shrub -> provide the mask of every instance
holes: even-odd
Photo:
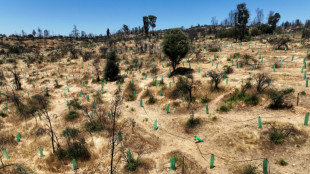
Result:
[[[69,101],[69,107],[71,107],[75,109],[82,109],[82,106],[80,104],[78,99],[73,99]]]
[[[286,136],[285,133],[276,131],[275,132],[271,132],[269,135],[269,139],[274,143],[277,144],[281,144],[283,143]]]
[[[2,112],[0,112],[0,117],[5,118],[3,117],[7,117],[7,114]]]
[[[119,66],[117,62],[117,57],[115,52],[111,52],[108,54],[108,58],[104,71],[104,75],[105,79],[112,81],[113,81],[117,80],[119,72],[120,72]]]
[[[310,38],[310,30],[308,29],[306,29],[302,31],[302,38],[306,38],[304,39]]]
[[[79,132],[78,129],[72,128],[68,128],[68,127],[64,130],[63,131],[63,136],[70,138],[76,138],[77,137]]]
[[[152,96],[148,99],[148,103],[151,104],[152,104],[156,103],[157,99]]]
[[[292,105],[288,105],[284,103],[285,98],[291,94],[294,93],[295,90],[292,88],[286,88],[288,89],[280,90],[270,89],[268,92],[268,94],[272,102],[269,106],[271,109],[288,108],[292,107]]]
[[[135,171],[137,167],[141,165],[143,163],[139,160],[136,160],[132,159],[128,161],[125,167],[127,171]]]
[[[69,146],[68,149],[61,149],[56,152],[57,158],[60,160],[67,158],[70,159],[77,158],[83,160],[88,160],[90,158],[90,154],[88,150],[85,146],[83,142],[75,142]]]
[[[233,73],[234,70],[233,69],[231,66],[227,66],[225,70],[226,75],[227,74],[229,74]]]
[[[288,163],[282,158],[279,159],[279,164],[282,166],[286,166]]]
[[[100,123],[94,122],[90,122],[92,123],[87,123],[86,126],[88,131],[91,132],[97,132],[102,130],[102,125]]]
[[[201,97],[201,103],[208,103],[211,99],[207,97],[203,97],[202,99]]]
[[[219,109],[221,112],[227,112],[231,110],[231,107],[230,106],[222,105],[221,105]]]
[[[127,97],[127,101],[132,101],[136,100],[136,96],[135,96],[132,94],[128,94]]]
[[[214,48],[209,48],[208,51],[211,52],[218,52],[219,48],[215,48],[213,47]]]
[[[189,118],[187,122],[186,123],[186,127],[189,128],[194,128],[198,125],[200,124],[200,119],[198,118]]]
[[[79,115],[78,114],[76,111],[71,111],[66,115],[65,119],[68,121],[71,121],[77,118],[78,118]]]
[[[216,121],[218,119],[217,116],[213,116],[212,119],[212,121]]]
[[[245,166],[242,172],[244,174],[256,174],[256,169],[258,168],[254,166],[249,164],[250,165]]]
[[[303,91],[299,93],[302,95],[306,95],[306,93],[307,92]]]

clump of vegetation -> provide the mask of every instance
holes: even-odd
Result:
[[[202,99],[201,97],[201,103],[208,103],[211,99],[207,97],[203,97]]]
[[[268,106],[272,109],[290,108],[293,106],[290,104],[285,103],[285,99],[289,97],[295,90],[292,88],[288,88],[286,89],[281,90],[271,89],[267,92],[269,93],[267,93],[272,101],[272,103]]]
[[[306,95],[306,93],[307,92],[303,91],[299,93],[302,95]]]
[[[246,166],[245,166],[242,171],[242,174],[256,174],[257,172],[256,173],[257,167],[255,166],[250,164]]]
[[[200,119],[198,118],[194,118],[194,112],[191,112],[190,117],[186,123],[186,128],[192,128],[190,129],[194,128],[200,124]]]
[[[212,119],[212,121],[216,121],[218,119],[217,116],[213,116]]]
[[[78,118],[79,114],[75,111],[70,111],[65,117],[66,120],[69,121],[76,120],[74,119]]]
[[[128,171],[135,171],[137,168],[138,167],[142,164],[142,161],[138,160],[136,160],[132,158],[133,159],[127,160],[127,164],[125,165],[125,169]]]
[[[56,153],[58,159],[60,160],[67,159],[71,159],[76,158],[82,160],[89,160],[90,158],[90,154],[88,150],[84,144],[86,143],[82,141],[80,142],[73,142],[72,145],[71,143],[67,149],[59,149]]]
[[[113,50],[113,52],[108,53],[108,56],[106,65],[104,71],[104,75],[105,79],[110,81],[114,81],[118,79],[118,75],[120,71],[116,54]]]
[[[281,166],[285,166],[289,164],[282,158],[279,159],[279,163]]]
[[[78,109],[82,109],[82,106],[80,104],[78,99],[76,98],[69,101],[69,107],[75,109],[80,110]]]
[[[68,128],[68,127],[64,130],[63,131],[63,136],[70,138],[76,138],[78,136],[79,130],[74,128]]]
[[[0,112],[0,117],[5,118],[3,117],[7,117],[7,114],[2,112]]]
[[[101,124],[97,122],[88,122],[86,125],[86,127],[89,132],[97,132],[102,130],[103,129]]]
[[[150,104],[152,104],[156,103],[157,99],[153,96],[150,96],[148,100],[149,105]]]
[[[224,112],[229,112],[232,108],[231,104],[224,104],[220,106],[219,111]]]

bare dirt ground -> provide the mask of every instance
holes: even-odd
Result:
[[[268,159],[270,173],[293,174],[310,174],[310,142],[308,137],[310,130],[309,126],[303,125],[306,112],[310,112],[310,88],[305,87],[306,80],[301,70],[307,51],[297,40],[290,42],[289,50],[273,50],[272,45],[263,43],[257,40],[250,42],[243,42],[241,46],[230,41],[218,41],[223,45],[220,52],[208,52],[203,47],[203,43],[209,43],[210,39],[204,39],[192,43],[203,51],[198,65],[195,54],[190,54],[188,61],[184,57],[184,67],[188,67],[190,63],[195,81],[199,80],[201,84],[196,86],[193,91],[196,101],[189,106],[186,101],[179,99],[173,100],[168,97],[170,81],[173,89],[175,85],[172,77],[168,78],[169,66],[155,57],[155,63],[159,69],[157,76],[158,81],[163,75],[167,89],[163,92],[163,96],[158,95],[161,87],[149,85],[153,81],[151,71],[146,65],[142,67],[141,73],[137,70],[126,72],[125,61],[120,61],[121,74],[127,74],[125,81],[120,85],[123,93],[128,83],[133,80],[140,90],[135,101],[128,101],[124,99],[121,108],[121,116],[118,120],[119,125],[128,120],[133,119],[136,123],[134,128],[128,127],[123,129],[123,141],[121,146],[132,151],[135,159],[138,155],[139,150],[145,148],[145,152],[141,157],[143,164],[134,173],[182,173],[182,164],[177,160],[176,171],[170,171],[170,158],[176,154],[181,160],[184,156],[185,169],[187,173],[207,173],[212,174],[239,173],[244,166],[251,164],[257,167],[257,172],[262,173],[263,158]],[[90,95],[90,101],[93,101],[92,94],[101,89],[101,82],[92,83],[93,74],[95,70],[91,60],[83,62],[82,58],[67,61],[67,55],[57,62],[43,62],[39,64],[33,64],[29,67],[23,62],[19,60],[17,66],[20,73],[23,90],[18,93],[25,99],[36,94],[43,93],[46,86],[50,91],[50,115],[58,115],[52,118],[52,123],[61,145],[66,146],[66,139],[61,135],[66,126],[79,129],[84,138],[91,157],[88,161],[77,160],[78,169],[74,172],[71,160],[65,160],[59,161],[52,152],[50,138],[46,133],[40,136],[35,135],[38,128],[46,128],[46,121],[33,118],[22,119],[16,113],[12,103],[8,104],[8,116],[0,119],[0,125],[1,135],[14,136],[14,141],[16,133],[21,133],[21,141],[4,145],[10,157],[6,159],[1,151],[2,160],[4,164],[14,163],[22,166],[33,173],[109,173],[110,153],[110,144],[111,138],[107,130],[89,134],[84,126],[88,119],[82,116],[82,112],[77,120],[67,122],[64,117],[68,112],[67,101],[77,97],[81,103],[91,107],[91,102],[86,101],[86,94]],[[285,89],[291,87],[295,89],[295,94],[288,100],[295,106],[291,109],[272,110],[268,108],[270,101],[266,94],[261,96],[259,104],[255,106],[247,105],[241,102],[235,104],[232,110],[226,113],[218,110],[219,106],[224,103],[224,98],[231,94],[235,88],[240,88],[242,81],[258,73],[266,73],[273,79],[269,88]],[[248,54],[260,61],[259,54],[263,57],[263,62],[252,70],[250,64],[237,68],[235,58],[233,67],[235,72],[228,75],[228,84],[223,80],[220,84],[221,92],[210,92],[210,78],[202,75],[211,70],[223,71],[225,65],[232,65],[231,60],[226,60],[235,53]],[[276,145],[269,141],[267,132],[272,122],[279,124],[291,124],[303,134],[291,138],[287,138],[283,144]],[[107,110],[114,98],[114,94],[118,87],[117,82],[109,82],[103,85],[102,99]],[[152,64],[151,59],[148,55],[128,51],[118,56],[130,61],[133,56],[140,60],[144,59],[144,64]],[[186,131],[185,126],[191,111],[194,111],[195,117],[200,119],[200,124],[194,130]],[[7,83],[11,84],[12,76],[8,69],[13,65],[9,64],[1,64],[1,68],[7,78]],[[148,88],[158,100],[155,104],[148,104],[147,99],[143,95]],[[122,157],[117,169],[119,173],[129,173],[124,168],[126,162]],[[273,63],[284,59],[283,64],[273,72]],[[296,106],[296,94],[303,91],[307,94],[300,96],[299,106]],[[215,154],[214,168],[210,169],[210,154]],[[209,97],[211,101],[205,104],[200,103],[200,98],[205,96]],[[280,157],[289,163],[285,166],[280,166],[279,161]],[[0,109],[5,107],[4,95],[1,95]],[[61,88],[54,88],[55,78],[61,84]],[[44,157],[40,157],[38,147],[43,147]],[[262,117],[262,128],[258,127],[258,116]],[[88,82],[87,89],[80,83],[80,79]],[[197,144],[194,136],[200,137],[204,141]],[[156,119],[158,123],[158,130],[154,131],[153,126]],[[0,173],[9,173],[14,170],[7,168]],[[100,70],[104,68],[105,60],[101,60]],[[102,44],[98,44],[92,48],[97,51]],[[30,78],[35,78],[37,82],[26,82]],[[0,89],[4,94],[7,88],[3,85]],[[166,108],[169,103],[170,113],[166,114]],[[122,153],[118,151],[115,158],[121,157]],[[140,98],[143,102],[143,107],[139,106]],[[209,114],[206,114],[206,104],[209,108]],[[147,73],[147,77],[144,81],[143,72]],[[66,88],[68,80],[69,92]],[[217,120],[211,120],[216,115]],[[294,54],[294,61],[290,60]],[[78,95],[82,90],[82,97]],[[56,77],[59,72],[62,76]],[[159,40],[156,45],[161,45]],[[214,53],[218,58],[214,59]],[[177,83],[177,77],[173,78]],[[214,64],[210,60],[214,60]]]

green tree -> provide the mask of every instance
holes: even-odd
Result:
[[[104,72],[104,76],[106,80],[113,81],[117,80],[119,72],[120,72],[119,66],[117,60],[118,62],[117,57],[115,51],[111,51],[113,52],[109,52],[107,58],[108,58],[107,61]]]
[[[151,26],[152,30],[153,31],[156,26],[156,23],[157,17],[153,15],[149,15],[148,17],[149,21],[149,25]]]
[[[170,61],[173,68],[173,70],[172,74],[175,72],[176,68],[176,67],[184,57],[185,57],[189,50],[189,40],[188,38],[181,30],[177,29],[172,29],[174,30],[170,30],[165,34],[164,39],[162,44],[163,46],[163,52],[168,56]]]
[[[268,24],[271,28],[272,33],[276,28],[276,26],[281,17],[279,13],[277,13],[273,14],[275,13],[271,11],[268,18]]]
[[[248,22],[249,16],[249,12],[247,8],[245,3],[242,3],[237,5],[237,11],[235,13],[236,21],[235,19],[235,24],[236,30],[238,34],[240,40],[243,40],[248,32],[247,26],[246,26]]]
[[[108,27],[106,33],[108,39],[110,36],[110,31]]]
[[[143,16],[143,27],[146,35],[148,35],[150,25],[148,16]]]

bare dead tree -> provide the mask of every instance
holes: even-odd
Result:
[[[115,146],[117,139],[115,138],[116,126],[116,119],[120,116],[121,112],[119,108],[120,108],[122,101],[122,100],[121,96],[117,95],[116,95],[114,100],[112,104],[112,106],[110,110],[112,122],[112,130],[111,147],[111,159],[110,166],[111,172],[109,173],[113,174],[115,170],[114,165],[113,167],[114,154],[115,150]]]
[[[57,147],[57,151],[60,147],[60,144],[59,144],[57,136],[52,126],[52,118],[57,118],[57,116],[56,114],[52,115],[49,114],[48,107],[48,101],[44,96],[40,95],[37,95],[33,96],[33,98],[37,103],[37,104],[39,107],[39,111],[44,118],[45,118],[46,122],[46,126],[48,127],[48,133],[51,139],[51,141],[53,152],[54,153],[56,152],[56,148]],[[55,144],[56,146],[55,148]]]
[[[8,70],[13,74],[14,78],[15,89],[17,90],[21,90],[22,88],[21,82],[20,81],[19,72],[17,72],[16,68],[11,68],[13,69]]]
[[[270,79],[265,73],[261,73],[257,74],[254,78],[256,81],[256,88],[258,93],[260,93],[264,91],[268,86],[268,85],[271,81],[271,77]]]

